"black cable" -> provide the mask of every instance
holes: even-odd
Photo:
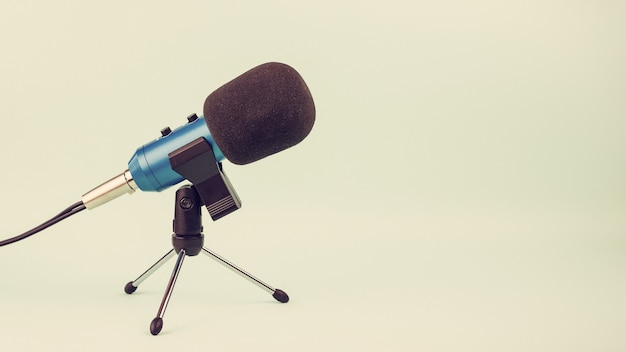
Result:
[[[84,202],[80,201],[75,203],[68,207],[58,214],[40,225],[22,234],[2,241],[0,241],[0,246],[3,246],[14,243],[21,240],[31,236],[61,221],[85,209],[86,209]]]

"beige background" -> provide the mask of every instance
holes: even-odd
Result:
[[[149,336],[148,325],[156,313],[173,261],[142,285],[135,295],[126,296],[121,289],[168,250],[174,188],[159,194],[138,193],[77,216],[23,242],[0,249],[0,335],[3,351],[209,350],[236,351],[623,351],[626,347],[626,220],[626,98],[626,5],[620,1],[179,1],[168,3],[149,1],[0,1],[0,78],[2,133],[0,140],[0,209],[3,239],[25,231],[80,198],[81,193],[124,170],[136,147],[156,137],[161,127],[181,125],[188,113],[200,113],[205,95],[249,68],[270,60],[288,63],[303,75],[315,98],[318,119],[311,135],[299,146],[248,166],[224,165],[245,205],[240,211],[215,223],[205,220],[206,245],[291,295],[288,305],[276,304],[268,295],[204,257],[187,259],[158,337]]]

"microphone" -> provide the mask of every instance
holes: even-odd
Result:
[[[315,121],[315,106],[310,92],[305,82],[296,70],[286,64],[271,62],[253,68],[220,87],[206,98],[203,109],[203,116],[189,115],[187,123],[173,130],[168,127],[161,130],[161,136],[139,147],[129,160],[127,170],[86,193],[82,197],[82,202],[87,209],[92,209],[120,196],[138,190],[159,192],[186,179],[172,168],[169,157],[171,153],[199,138],[206,140],[210,145],[216,161],[228,160],[235,164],[242,165],[256,161],[291,147],[302,141],[310,132]]]

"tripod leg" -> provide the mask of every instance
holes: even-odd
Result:
[[[181,249],[178,254],[178,257],[176,263],[169,281],[163,298],[156,317],[152,320],[150,327],[150,331],[152,335],[157,335],[161,331],[163,324],[163,317],[168,304],[172,294],[174,287],[182,266],[186,253],[185,249]]]
[[[214,252],[208,249],[203,247],[202,252],[209,257],[241,276],[272,295],[276,300],[282,303],[287,303],[289,300],[288,294],[279,289],[275,289],[257,278],[248,273]]]
[[[136,279],[127,283],[124,289],[127,294],[132,294],[137,289],[139,284],[140,284],[157,270],[171,258],[175,255],[174,248],[167,253],[147,270]]]

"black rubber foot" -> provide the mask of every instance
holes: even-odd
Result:
[[[283,291],[279,289],[276,289],[273,294],[273,298],[282,303],[286,303],[289,301],[289,297],[286,292]]]
[[[161,330],[163,326],[163,321],[161,318],[157,317],[153,319],[150,325],[150,330],[151,334],[156,336]]]
[[[132,281],[130,282],[128,282],[124,288],[124,290],[127,294],[131,294],[136,291],[137,287],[133,286]]]

